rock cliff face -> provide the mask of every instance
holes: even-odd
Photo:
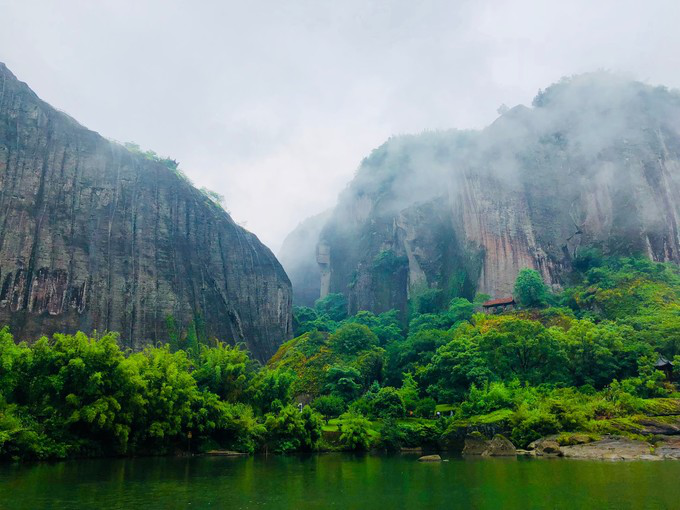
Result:
[[[105,139],[43,102],[0,62],[0,321],[10,325],[15,336],[28,339],[58,331],[120,331],[122,342],[136,348],[145,343],[169,339],[168,317],[173,317],[177,331],[197,327],[199,335],[231,342],[244,342],[257,358],[264,360],[274,353],[279,344],[291,337],[291,284],[273,254],[252,234],[235,224],[226,212],[171,169]]]
[[[409,297],[429,289],[440,289],[442,302],[456,295],[471,298],[477,291],[498,296],[510,294],[518,271],[525,266],[539,270],[547,282],[556,287],[563,284],[578,249],[595,246],[607,254],[643,254],[654,260],[680,262],[680,96],[663,88],[654,88],[601,72],[566,79],[538,94],[532,108],[518,106],[504,113],[490,126],[480,131],[450,131],[392,138],[366,158],[318,238],[328,260],[330,291],[348,294],[351,312],[362,308],[379,312],[392,308],[405,309]]]

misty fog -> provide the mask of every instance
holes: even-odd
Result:
[[[193,182],[222,194],[232,215],[277,252],[285,235],[307,217],[330,208],[363,159],[391,136],[433,130],[482,128],[496,119],[499,105],[530,104],[538,89],[569,75],[605,68],[653,84],[680,87],[679,32],[674,28],[680,13],[680,3],[669,1],[538,2],[534,1],[449,2],[441,0],[421,2],[214,2],[90,2],[74,0],[62,1],[0,1],[3,26],[0,36],[0,59],[47,101],[110,139],[134,142],[176,160]]]

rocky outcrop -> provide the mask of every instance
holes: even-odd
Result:
[[[634,420],[635,423],[640,426],[637,432],[643,435],[680,435],[680,416],[669,416],[667,417],[642,417]]]
[[[613,436],[607,436],[600,440],[587,443],[561,447],[561,450],[564,457],[570,458],[589,459],[612,460],[655,460],[663,457],[653,455],[654,451],[653,447],[648,443],[644,441],[630,439],[625,437]]]
[[[464,447],[462,451],[462,455],[482,455],[487,448],[488,440],[481,433],[477,432],[473,432],[465,437]]]
[[[496,434],[491,440],[487,440],[484,436],[479,433],[472,433],[465,438],[465,446],[462,453],[464,455],[497,456],[516,456],[517,450],[510,440],[500,434]]]
[[[195,331],[197,336],[244,343],[261,360],[267,359],[291,334],[291,285],[277,259],[253,234],[236,225],[229,215],[174,170],[107,140],[40,100],[25,84],[19,81],[0,63],[0,321],[8,323],[17,337],[27,339],[59,331],[119,331],[123,344],[135,347]]]
[[[555,436],[540,439],[529,444],[527,450],[532,454],[538,456],[563,456],[563,452]]]
[[[499,297],[511,293],[517,273],[522,267],[536,268],[554,288],[562,285],[580,248],[596,247],[606,254],[642,254],[656,261],[680,261],[680,94],[603,73],[594,73],[566,79],[537,95],[532,108],[516,106],[483,130],[434,132],[392,138],[363,161],[352,183],[343,193],[319,237],[327,261],[327,291],[347,294],[351,313],[362,308],[378,312],[394,308],[405,310],[408,299],[426,291],[439,290],[442,304],[455,295],[472,298],[477,291]]]
[[[674,460],[680,460],[680,437],[676,436],[671,437],[666,437],[662,438],[662,440],[658,442],[654,451],[654,455],[661,457],[665,459]]]

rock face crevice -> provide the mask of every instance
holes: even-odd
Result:
[[[9,324],[17,337],[29,339],[59,331],[119,331],[122,343],[137,348],[146,343],[168,340],[167,318],[172,317],[179,329],[200,323],[204,336],[230,342],[244,342],[257,358],[265,360],[291,335],[292,292],[289,280],[275,257],[254,235],[235,224],[227,213],[173,170],[107,140],[40,100],[26,85],[20,82],[0,63],[0,307],[0,321]]]
[[[652,87],[605,73],[592,73],[561,81],[537,95],[532,108],[521,106],[511,109],[482,131],[446,131],[394,137],[365,159],[318,236],[330,263],[323,269],[329,273],[327,291],[347,294],[351,312],[362,308],[378,312],[395,308],[405,311],[408,298],[424,290],[440,290],[443,303],[454,295],[472,298],[477,291],[499,297],[511,294],[517,273],[524,267],[538,269],[546,282],[556,288],[564,284],[575,257],[581,248],[598,248],[603,254],[644,255],[655,261],[680,262],[680,94],[661,87]]]

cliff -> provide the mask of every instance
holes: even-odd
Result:
[[[573,259],[583,247],[594,247],[606,254],[641,254],[657,261],[680,261],[680,95],[661,87],[656,88],[605,73],[592,73],[563,80],[537,95],[531,107],[518,106],[504,113],[491,125],[480,131],[457,131],[433,132],[392,138],[366,158],[319,235],[319,247],[324,251],[327,291],[347,294],[351,313],[362,308],[378,312],[393,308],[405,310],[409,298],[432,289],[439,291],[442,304],[455,295],[472,298],[477,291],[500,297],[511,293],[517,273],[522,267],[537,268],[549,284],[558,289],[569,275]]]
[[[286,237],[278,254],[279,259],[291,281],[296,281],[293,296],[293,304],[300,306],[313,306],[315,301],[320,298],[321,274],[321,269],[317,261],[316,252],[320,234],[323,227],[330,217],[330,210],[306,219],[301,223]]]
[[[178,332],[196,329],[198,336],[232,342],[244,342],[256,357],[266,361],[291,334],[292,292],[290,282],[274,255],[251,233],[236,225],[227,213],[173,169],[109,141],[42,101],[0,62],[0,321],[10,325],[17,338],[28,339],[58,331],[119,331],[123,344],[138,348],[148,342],[165,341]]]

